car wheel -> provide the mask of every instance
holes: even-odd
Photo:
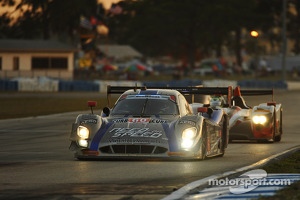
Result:
[[[274,110],[273,123],[272,138],[273,139],[269,139],[268,142],[270,143],[274,143],[275,142],[276,130],[276,113]]]
[[[280,124],[279,131],[279,135],[275,136],[274,140],[276,141],[274,142],[280,142],[281,141],[281,137],[283,132],[282,125],[282,108],[280,111]]]
[[[220,157],[224,156],[225,152],[226,147],[227,149],[228,139],[229,141],[228,134],[228,116],[226,115],[223,116],[222,132],[221,141],[220,148],[221,154],[219,155]]]
[[[88,159],[84,158],[78,157],[76,159],[80,161],[86,161]]]
[[[202,131],[202,140],[200,145],[201,155],[200,159],[203,160],[207,159],[206,158],[207,150],[207,132],[205,122],[202,129],[203,133]]]
[[[280,142],[281,140],[281,135],[277,135],[279,136],[275,136],[275,142]]]
[[[264,139],[259,139],[258,138],[257,143],[267,143],[274,142],[272,140]]]

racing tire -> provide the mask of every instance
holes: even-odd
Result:
[[[202,140],[200,145],[201,155],[200,160],[204,160],[208,157],[206,156],[207,152],[207,132],[206,127],[204,122],[202,130],[205,130],[202,133]]]
[[[273,143],[273,142],[272,138],[271,140],[265,139],[259,139],[255,141],[258,143]]]
[[[276,139],[275,140],[276,136],[276,112],[274,109],[273,123],[272,138],[273,139],[269,139],[268,142],[270,143],[274,143]]]
[[[275,136],[274,141],[276,142],[280,142],[281,140],[281,135],[277,135],[279,136]]]
[[[221,144],[220,148],[221,154],[219,156],[219,157],[223,157],[225,153],[225,149],[227,148],[229,138],[228,137],[228,117],[229,116],[225,115],[223,117],[222,131]]]
[[[283,132],[282,121],[282,108],[280,111],[280,124],[279,131],[279,135],[275,136],[274,141],[276,142],[280,142],[281,141],[281,137]]]
[[[77,157],[75,158],[79,161],[88,161],[90,159],[85,158]]]

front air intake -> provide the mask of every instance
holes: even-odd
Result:
[[[160,154],[165,153],[169,150],[167,148],[155,146],[153,145],[111,145],[109,146],[102,147],[99,149],[102,153],[115,154]]]

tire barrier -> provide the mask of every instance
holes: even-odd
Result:
[[[57,80],[53,80],[48,78],[42,77],[38,77],[40,78],[19,78],[15,80],[18,82],[18,91],[36,91],[49,92],[53,92],[58,91],[59,81]]]
[[[144,87],[145,86],[152,87],[162,87],[166,86],[171,87],[186,87],[191,86],[202,85],[202,81],[200,80],[191,80],[187,79],[185,80],[181,80],[163,81],[149,81],[143,82]]]
[[[203,86],[206,87],[225,87],[229,86],[229,85],[233,87],[237,86],[237,81],[224,80],[218,79],[214,79],[216,80],[209,80],[203,81]]]
[[[20,78],[11,80],[5,79],[0,79],[0,91],[33,91],[70,92],[74,91],[83,92],[95,92],[106,93],[106,89],[107,85],[122,86],[148,86],[154,87],[158,86],[183,87],[201,85],[209,87],[222,87],[230,85],[234,87],[238,85],[242,88],[257,89],[281,89],[296,90],[300,90],[300,82],[269,81],[259,80],[244,80],[240,81],[220,80],[200,81],[202,80],[189,80],[157,81],[144,81],[146,82],[138,81],[114,81],[104,80],[86,81],[76,80],[72,81],[60,80],[45,78],[41,78],[25,79]]]
[[[59,81],[59,89],[58,91],[71,91],[88,92],[99,91],[99,86],[98,84],[91,81]]]
[[[18,91],[18,81],[10,80],[1,80],[0,78],[0,91]]]
[[[288,89],[288,85],[287,82],[281,81],[274,81],[256,80],[243,80],[241,81],[237,81],[237,85],[238,85],[242,88],[265,89],[273,89],[271,88],[278,89]]]

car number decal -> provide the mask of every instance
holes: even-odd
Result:
[[[151,130],[148,128],[113,128],[113,129],[109,131],[109,133],[113,133],[112,137],[122,137],[126,136],[133,137],[142,137],[157,138],[161,136],[162,136],[162,131],[156,130]]]
[[[148,123],[150,120],[150,118],[130,118],[129,117],[128,122],[133,123]]]

